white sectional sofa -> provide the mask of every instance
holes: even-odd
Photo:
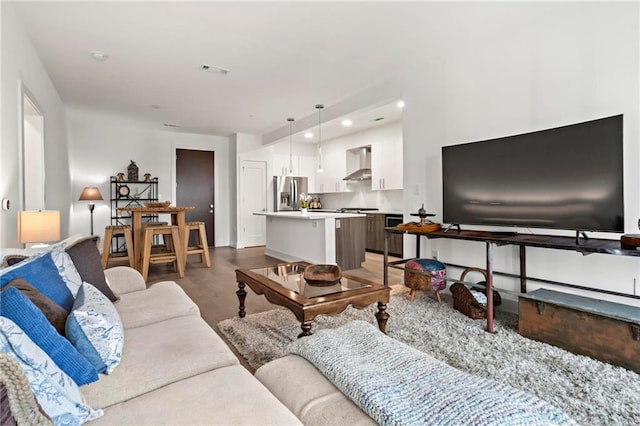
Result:
[[[109,375],[100,375],[99,381],[80,387],[90,407],[104,409],[104,416],[91,422],[96,425],[159,424],[300,424],[299,420],[241,365],[237,358],[225,343],[200,316],[198,307],[175,282],[158,282],[147,288],[137,271],[126,267],[116,267],[104,271],[109,285],[121,299],[114,304],[125,327],[125,344],[120,365]]]
[[[102,410],[104,414],[88,423],[99,425],[184,425],[207,424],[236,425],[301,425],[300,421],[259,381],[239,363],[238,359],[222,339],[201,317],[198,307],[175,282],[165,281],[147,286],[139,273],[130,267],[115,267],[104,271],[105,282],[118,299],[113,304],[124,330],[124,343],[119,364],[108,374],[98,374],[98,380],[81,386],[79,390],[86,404],[94,410]],[[41,423],[37,419],[47,421],[30,396],[29,386],[19,366],[3,352],[0,356],[0,381],[3,385],[2,412],[3,425],[14,420],[24,424]],[[36,417],[23,417],[25,400],[29,399]],[[78,419],[73,419],[67,424],[78,424]],[[10,407],[13,415],[7,416]],[[101,268],[96,272],[102,276]],[[21,382],[23,387],[15,386]],[[16,370],[20,380],[16,379]]]

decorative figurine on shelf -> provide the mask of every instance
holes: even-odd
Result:
[[[150,182],[151,180],[151,174],[149,173],[145,173],[144,176],[144,181],[146,182]]]
[[[435,216],[435,214],[431,214],[426,212],[424,208],[424,203],[421,207],[417,213],[411,213],[411,216],[416,216],[420,217],[420,222],[410,222],[401,224],[396,227],[399,229],[405,231],[422,233],[426,233],[436,231],[440,229],[441,225],[433,222],[426,218]]]
[[[130,164],[127,169],[128,175],[128,180],[131,181],[138,181],[138,167],[134,161],[130,159]]]
[[[117,173],[117,180],[120,181],[124,181],[125,179],[124,180],[125,174],[121,172],[119,173]]]
[[[435,214],[431,214],[426,212],[424,208],[424,204],[423,203],[420,209],[419,209],[417,214],[411,214],[412,216],[416,216],[420,217],[420,224],[424,224],[427,223],[431,224],[434,223],[430,220],[426,218],[435,216]]]

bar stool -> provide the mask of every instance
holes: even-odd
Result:
[[[179,244],[180,238],[179,227],[175,225],[163,225],[159,226],[149,225],[144,227],[143,234],[143,254],[141,266],[142,266],[141,273],[146,283],[150,264],[169,263],[174,263],[180,278],[184,278],[184,267],[182,260],[184,257],[183,245]],[[153,239],[154,235],[170,236],[172,243],[167,251],[152,253]]]
[[[187,232],[186,232],[184,244],[186,255],[195,254],[200,254],[202,263],[205,263],[206,267],[210,267],[211,265],[206,232],[205,223],[198,221],[194,221],[192,222],[187,222],[186,225]],[[191,231],[196,231],[196,246],[188,246],[191,233]]]
[[[105,227],[105,231],[103,245],[103,250],[101,260],[103,269],[107,268],[109,260],[120,261],[127,260],[130,266],[134,266],[134,256],[132,234],[131,227],[128,225],[117,225],[119,226],[110,225]],[[111,246],[112,238],[118,235],[124,235],[127,256],[118,256],[111,252]]]

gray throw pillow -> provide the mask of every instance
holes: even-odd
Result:
[[[11,287],[15,287],[31,301],[35,306],[39,308],[47,319],[59,333],[63,336],[65,335],[65,326],[67,317],[69,313],[62,307],[40,292],[26,281],[22,278],[15,278],[5,285],[2,290],[3,291]]]
[[[106,281],[101,261],[101,257],[97,245],[99,237],[95,236],[79,239],[65,249],[71,258],[82,280],[91,284],[103,293],[111,302],[116,302],[118,298],[109,287]]]

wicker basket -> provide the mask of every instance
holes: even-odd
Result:
[[[455,283],[449,288],[453,298],[453,308],[473,319],[485,319],[487,316],[487,311],[486,307],[480,304],[473,296],[469,288],[460,283]],[[485,280],[477,283],[480,287],[471,287],[475,290],[486,293],[486,282],[487,276],[485,270],[478,268],[466,268],[461,275],[460,281],[463,281],[467,274],[471,272],[479,272],[484,276]],[[501,304],[501,296],[497,291],[493,290],[493,304],[496,306]]]

